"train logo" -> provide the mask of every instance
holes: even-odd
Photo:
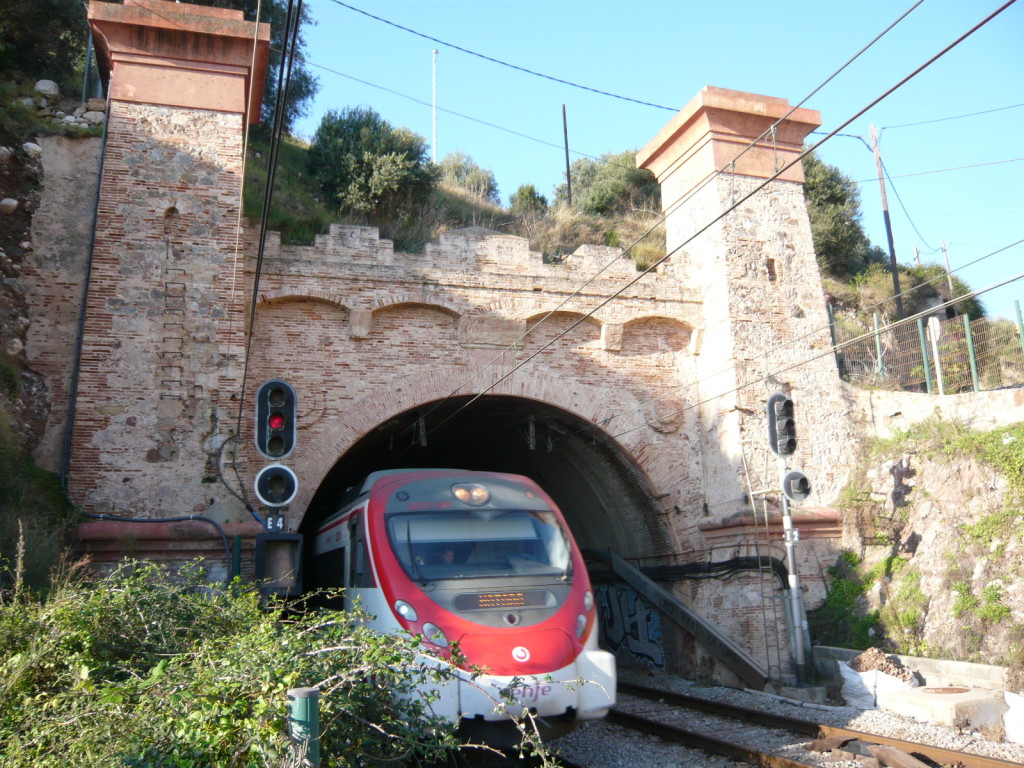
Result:
[[[403,469],[372,472],[318,527],[307,577],[311,587],[343,588],[344,608],[358,601],[372,618],[370,625],[381,632],[420,635],[429,653],[424,655],[424,664],[446,666],[452,673],[432,703],[433,711],[457,724],[461,735],[496,746],[514,746],[521,736],[512,718],[528,709],[546,739],[566,733],[582,721],[604,717],[615,702],[616,678],[614,655],[597,647],[598,621],[592,588],[580,553],[557,506],[538,485],[526,477],[504,473],[443,469]]]

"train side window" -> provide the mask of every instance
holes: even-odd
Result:
[[[372,575],[368,567],[367,548],[365,537],[364,517],[357,513],[349,523],[349,530],[351,546],[349,557],[349,565],[347,586],[358,587],[374,587]]]

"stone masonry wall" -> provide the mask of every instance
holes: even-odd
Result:
[[[241,268],[242,252],[236,241],[242,171],[242,115],[142,105],[113,101],[110,106],[106,159],[101,189],[74,430],[70,489],[75,500],[87,511],[138,517],[153,517],[204,512],[228,520],[242,515],[239,506],[215,481],[215,461],[233,414],[229,402],[241,383],[246,289]]]
[[[660,505],[692,515],[700,497],[699,456],[695,454],[692,432],[693,412],[684,410],[684,401],[658,399],[691,385],[700,336],[695,324],[697,301],[670,273],[652,275],[569,330],[608,296],[637,276],[634,264],[613,248],[585,247],[561,265],[545,264],[523,239],[470,230],[445,233],[421,255],[394,253],[389,242],[378,240],[374,229],[336,226],[310,248],[281,247],[274,237],[265,257],[246,401],[262,380],[284,376],[296,387],[303,415],[297,449],[289,461],[302,481],[293,527],[327,472],[359,438],[400,412],[454,394],[477,394],[549,343],[550,347],[491,391],[555,405],[619,437],[623,449],[665,498]],[[247,431],[242,440],[250,461],[255,462]]]
[[[30,323],[26,335],[26,356],[32,368],[46,379],[50,407],[43,437],[35,451],[36,461],[48,470],[59,471],[63,457],[63,441],[69,390],[95,205],[101,147],[100,138],[72,139],[64,137],[45,137],[38,139],[42,150],[43,181],[40,204],[32,219],[33,250],[26,255],[22,278],[25,287]]]

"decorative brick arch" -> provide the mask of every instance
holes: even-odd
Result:
[[[339,459],[369,432],[397,415],[428,403],[445,399],[457,391],[461,395],[479,394],[486,383],[474,379],[469,388],[470,370],[459,366],[452,366],[397,378],[353,403],[331,424],[325,426],[316,445],[303,451],[301,461],[294,467],[301,480],[301,488],[292,508],[303,515],[320,485]],[[645,472],[646,459],[651,457],[649,433],[642,405],[633,398],[629,408],[610,407],[609,403],[623,398],[623,392],[610,392],[608,387],[595,387],[579,381],[567,382],[562,376],[532,372],[507,378],[487,393],[532,400],[560,409],[586,423],[599,425],[609,435],[622,433],[625,439],[616,442],[636,467]]]
[[[474,309],[466,303],[449,296],[441,296],[425,292],[407,292],[394,294],[386,298],[378,299],[370,304],[367,309],[374,313],[380,310],[403,305],[415,305],[437,309],[456,318],[466,315]]]
[[[261,292],[259,305],[294,300],[314,300],[334,305],[343,310],[351,310],[352,308],[340,295],[313,288],[292,288],[288,287]]]
[[[603,324],[595,315],[572,309],[561,309],[553,311],[545,311],[536,313],[526,318],[525,319],[528,325],[535,321],[539,321],[549,317],[574,317],[582,320],[586,324],[600,328]]]

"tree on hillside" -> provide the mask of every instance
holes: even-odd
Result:
[[[819,266],[822,271],[834,277],[847,277],[862,273],[871,263],[888,264],[888,258],[882,249],[871,244],[860,222],[861,214],[859,192],[856,184],[836,168],[825,163],[812,153],[803,159],[805,179],[804,192],[811,226],[813,242]]]
[[[0,3],[0,71],[17,71],[32,79],[52,79],[66,92],[80,86],[81,74],[87,37],[87,22],[84,4],[78,0],[34,0],[30,2],[13,1]]]
[[[514,215],[520,218],[524,218],[542,215],[548,210],[548,202],[545,196],[538,193],[533,184],[525,184],[520,186],[510,198],[509,210]]]
[[[495,204],[499,204],[499,195],[498,186],[493,171],[481,168],[467,153],[457,151],[448,154],[439,165],[439,183],[463,191],[482,200]]]
[[[569,176],[572,186],[573,207],[583,213],[594,215],[628,214],[640,210],[657,212],[660,208],[660,187],[651,171],[637,169],[635,163],[636,151],[629,150],[617,154],[605,153],[600,160],[581,158],[572,163]],[[566,203],[568,199],[568,186],[564,184],[557,186],[555,196],[556,203]]]
[[[336,207],[340,214],[354,215],[376,224],[395,223],[414,214],[416,207],[424,202],[435,184],[436,168],[429,162],[424,139],[406,128],[393,127],[371,108],[355,107],[327,113],[323,118],[309,149],[309,167],[327,204]]]

